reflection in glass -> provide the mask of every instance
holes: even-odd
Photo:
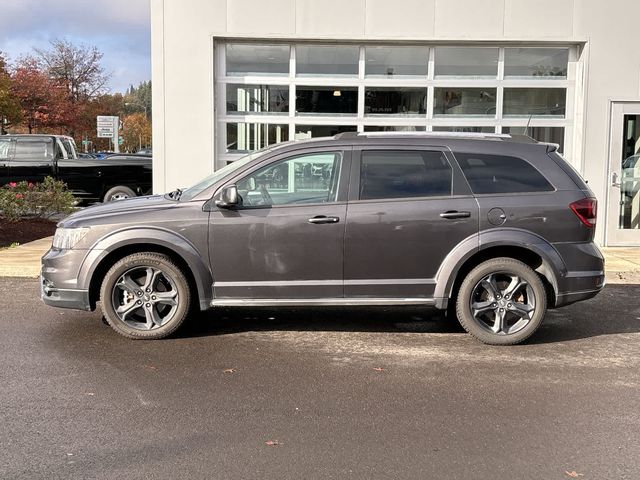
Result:
[[[396,87],[392,88],[380,87],[370,87],[365,89],[365,114],[370,115],[422,115],[426,114],[427,92],[426,88],[410,88]]]
[[[623,141],[620,186],[621,193],[620,198],[619,228],[624,229],[640,229],[640,119],[640,115],[624,115],[623,126]]]
[[[355,115],[357,112],[357,98],[358,94],[357,87],[346,87],[296,86],[296,109],[298,113],[305,114],[351,114]]]
[[[227,113],[233,114],[236,113],[251,114],[260,113],[284,113],[288,112],[289,106],[289,88],[285,86],[253,85],[235,85],[227,84],[226,97]]]
[[[231,123],[227,123],[226,130],[226,152],[244,152],[258,150],[277,143],[288,140],[288,125],[282,124]]]
[[[564,152],[564,127],[535,127],[529,126],[528,129],[525,127],[508,127],[502,126],[502,133],[511,134],[524,134],[526,130],[528,136],[540,142],[553,143],[558,144],[560,153]]]
[[[428,47],[384,47],[373,46],[365,48],[365,72],[366,76],[383,76],[387,77],[402,76],[426,76],[428,71],[428,65],[429,51]]]
[[[496,78],[498,70],[498,48],[490,47],[435,47],[435,78],[459,77]]]
[[[357,75],[358,71],[359,50],[359,46],[341,46],[335,45],[329,46],[303,45],[296,47],[296,75],[300,76],[321,75]]]
[[[226,72],[228,76],[252,74],[269,75],[284,75],[289,73],[289,56],[290,46],[284,45],[243,44],[226,44]]]
[[[336,125],[295,125],[295,140],[301,140],[310,138],[325,137],[333,136],[339,133],[348,132],[356,132],[358,128],[354,125],[352,126]]]
[[[487,133],[495,133],[495,127],[491,126],[433,126],[431,131],[439,131],[443,132],[447,131],[452,132]]]
[[[238,182],[237,187],[242,198],[244,206],[262,206],[296,204],[326,203],[337,201],[338,181],[342,155],[338,151],[329,153],[317,153],[295,157],[269,165],[253,173],[248,177]]]
[[[504,88],[504,107],[503,112],[504,116],[564,116],[566,104],[566,89],[562,88]]]
[[[505,60],[504,73],[505,77],[542,77],[549,78],[566,79],[567,75],[568,55],[570,51],[566,48],[505,48]]]
[[[389,126],[391,125],[384,126],[380,126],[364,125],[364,132],[373,132],[380,131],[395,132],[395,131],[402,132],[423,131],[427,130],[425,126]]]
[[[434,88],[434,115],[438,116],[445,115],[477,115],[494,116],[496,111],[496,88]]]

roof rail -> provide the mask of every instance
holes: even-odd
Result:
[[[402,136],[435,137],[450,137],[473,138],[486,138],[509,139],[513,137],[509,134],[500,134],[476,132],[462,132],[440,131],[436,132],[416,131],[394,131],[390,132],[362,132],[357,134],[357,136],[372,137],[391,137]]]

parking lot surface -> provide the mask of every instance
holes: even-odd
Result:
[[[293,479],[464,479],[640,479],[640,285],[609,285],[596,299],[548,313],[544,326],[526,344],[513,347],[483,346],[442,316],[417,309],[260,309],[218,310],[195,318],[173,339],[148,342],[123,339],[102,323],[100,314],[52,309],[39,302],[36,280],[0,278],[0,344],[0,479],[130,478]]]

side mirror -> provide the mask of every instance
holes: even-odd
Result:
[[[216,206],[220,208],[231,208],[238,205],[239,201],[238,189],[236,185],[229,185],[224,187],[220,193],[219,198],[215,200]]]

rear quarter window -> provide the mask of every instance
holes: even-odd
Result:
[[[553,191],[554,187],[549,182],[538,170],[525,160],[519,157],[500,155],[453,152],[474,194],[528,193]]]

